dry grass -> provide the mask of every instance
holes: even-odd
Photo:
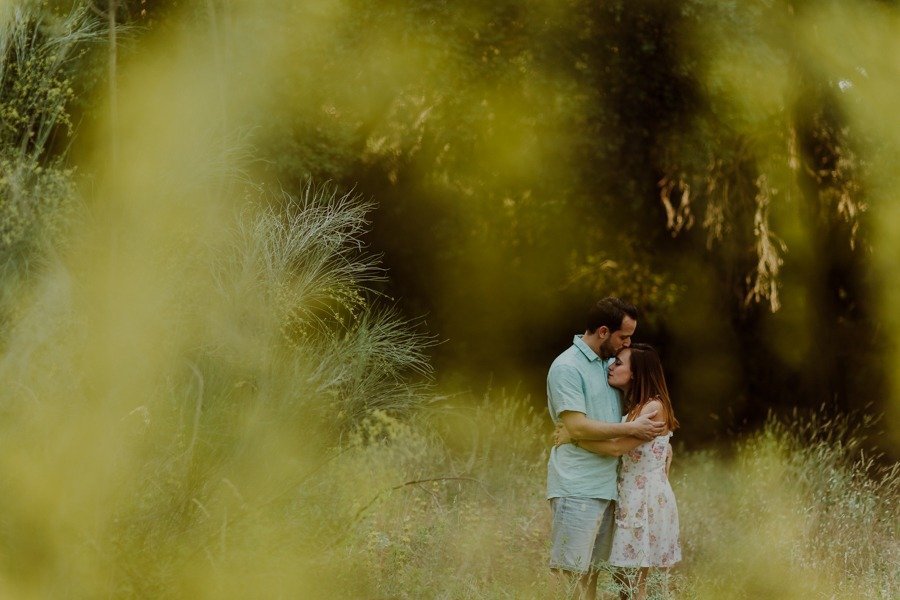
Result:
[[[382,421],[368,425],[383,433],[379,443],[364,447],[352,443],[337,478],[350,477],[350,489],[367,489],[358,502],[377,497],[363,512],[344,544],[356,570],[368,579],[367,598],[559,598],[546,570],[549,513],[543,496],[545,471],[544,420],[514,401],[494,398],[474,407],[453,410],[439,419],[441,426],[416,434],[409,425]],[[849,448],[859,443],[861,431],[849,429],[844,419],[831,420],[828,438],[812,439],[810,420],[798,418],[789,424],[772,421],[762,433],[737,443],[733,459],[710,452],[678,453],[672,477],[681,516],[685,561],[670,574],[668,597],[656,586],[655,597],[706,598],[894,598],[898,592],[897,493],[900,482],[897,469],[881,469]],[[400,485],[404,482],[443,476],[464,478]]]

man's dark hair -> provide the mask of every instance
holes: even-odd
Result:
[[[639,314],[638,309],[633,305],[616,297],[606,297],[592,306],[587,315],[587,325],[586,330],[592,332],[602,326],[606,326],[610,332],[614,332],[620,329],[623,320],[626,315],[637,321]]]

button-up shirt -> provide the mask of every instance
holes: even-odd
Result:
[[[589,419],[619,423],[622,417],[622,404],[619,392],[610,386],[607,379],[607,368],[613,359],[603,360],[582,340],[581,336],[575,335],[572,346],[557,357],[550,367],[547,382],[548,409],[555,424],[559,421],[559,415],[566,410],[584,413]],[[618,458],[598,455],[570,444],[565,444],[551,449],[548,468],[547,498],[564,497],[596,498],[613,500],[617,498],[616,482]]]

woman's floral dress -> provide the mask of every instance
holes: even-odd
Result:
[[[670,567],[681,560],[678,513],[672,489],[665,472],[666,451],[672,434],[668,433],[643,444],[623,455],[618,478],[618,500],[616,512],[616,526],[610,558],[610,564],[625,567]]]

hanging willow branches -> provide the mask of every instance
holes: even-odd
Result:
[[[799,21],[790,2],[754,3],[736,9],[698,0],[686,3],[716,25],[698,28],[710,45],[722,44],[720,56],[703,47],[706,58],[704,78],[696,82],[701,106],[686,129],[664,141],[663,177],[658,182],[660,200],[666,215],[666,228],[673,237],[685,235],[699,223],[708,252],[729,263],[730,283],[744,308],[766,303],[774,313],[781,307],[779,280],[784,259],[790,248],[779,228],[776,214],[789,215],[781,220],[802,224],[810,238],[824,238],[851,252],[864,249],[863,221],[868,208],[863,184],[866,166],[854,148],[856,140],[839,106],[853,90],[851,80],[825,80],[815,66],[815,57],[805,56],[790,44],[793,37],[776,35],[780,28],[796,32]],[[685,56],[682,60],[690,65],[700,62],[699,57]]]

